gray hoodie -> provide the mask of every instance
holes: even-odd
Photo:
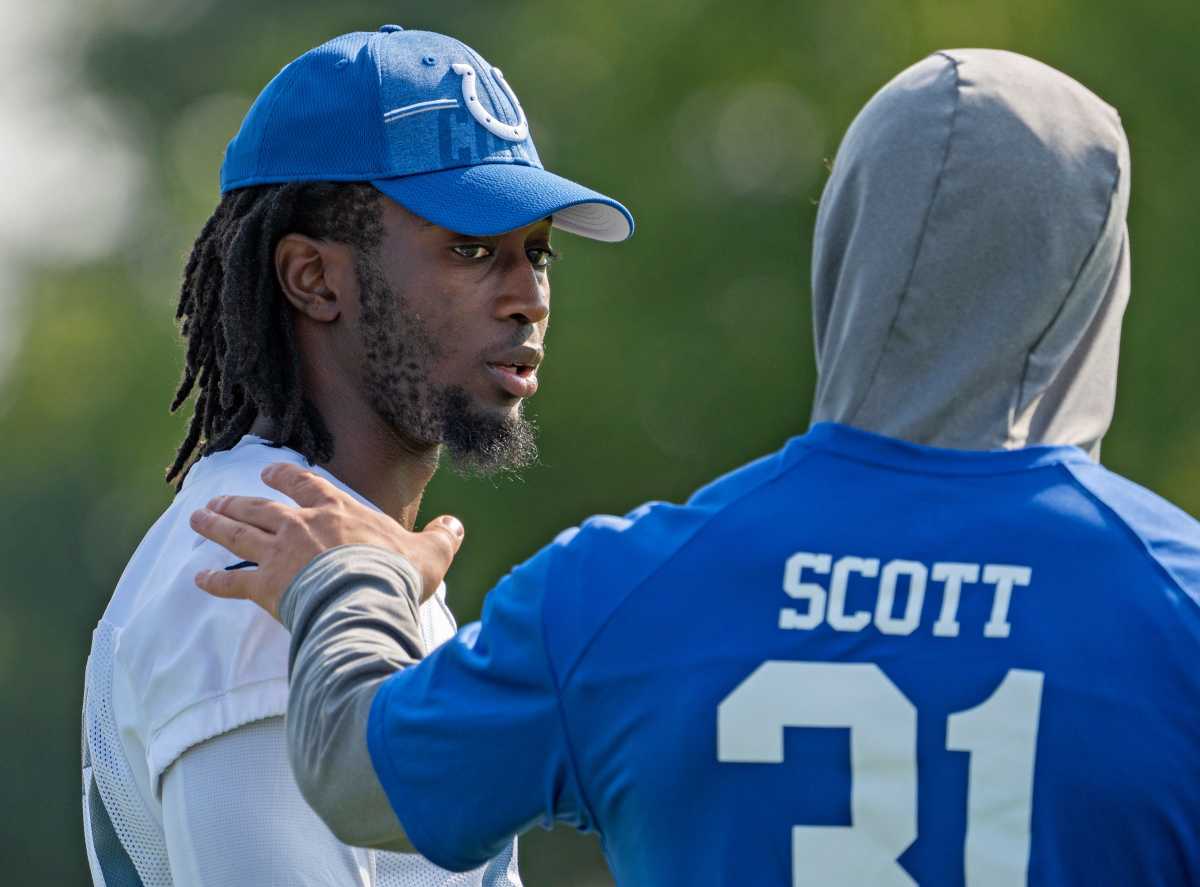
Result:
[[[1032,59],[1000,50],[956,50],[936,53],[904,71],[879,91],[854,120],[840,147],[820,205],[814,239],[813,296],[818,383],[812,419],[834,421],[917,443],[964,449],[1016,448],[1034,444],[1075,444],[1096,455],[1113,412],[1121,317],[1129,295],[1129,256],[1126,220],[1130,183],[1128,147],[1117,112],[1071,78]]]

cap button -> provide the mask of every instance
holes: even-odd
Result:
[[[386,24],[379,27],[379,32],[386,33],[391,33],[405,30],[401,26],[394,24]]]

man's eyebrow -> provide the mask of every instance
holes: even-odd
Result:
[[[426,229],[431,228],[442,228],[442,227],[420,216],[413,215],[419,227]],[[447,228],[442,229],[457,237],[466,237],[471,236]],[[539,220],[539,223],[545,223],[553,226],[553,216],[551,215]]]

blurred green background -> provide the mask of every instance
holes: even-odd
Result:
[[[0,882],[15,885],[87,884],[79,801],[79,710],[89,635],[128,556],[171,496],[162,479],[186,420],[166,413],[183,358],[171,318],[183,261],[198,229],[215,205],[220,154],[254,95],[285,62],[334,34],[392,22],[456,34],[501,67],[524,101],[545,164],[625,200],[639,219],[635,239],[615,248],[559,235],[550,356],[533,409],[542,426],[543,464],[518,480],[464,481],[444,473],[433,482],[424,514],[454,511],[469,527],[468,541],[449,580],[459,621],[473,619],[492,580],[565,527],[597,511],[621,512],[647,498],[680,499],[701,483],[805,430],[814,374],[807,298],[811,229],[828,159],[855,111],[891,75],[938,47],[985,46],[1021,50],[1069,72],[1120,109],[1132,143],[1134,296],[1127,318],[1117,419],[1104,449],[1104,462],[1197,513],[1200,509],[1200,355],[1200,267],[1193,244],[1200,201],[1199,5],[1192,0],[1131,4],[1121,0],[706,2],[367,2],[188,0],[3,0],[0,40],[0,400],[0,563],[4,563],[0,635]],[[521,854],[528,885],[610,884],[595,840],[562,829],[529,835]]]

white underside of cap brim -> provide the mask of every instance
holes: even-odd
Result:
[[[554,226],[568,232],[581,236],[605,242],[618,242],[627,239],[632,233],[630,224],[625,216],[613,206],[597,203],[581,203],[560,210],[553,215]]]
[[[589,238],[609,242],[627,239],[633,232],[633,218],[621,204],[601,193],[538,167],[512,163],[488,163],[372,181],[374,186],[415,214],[439,226],[468,235],[490,236],[524,227],[551,216],[558,228]]]

